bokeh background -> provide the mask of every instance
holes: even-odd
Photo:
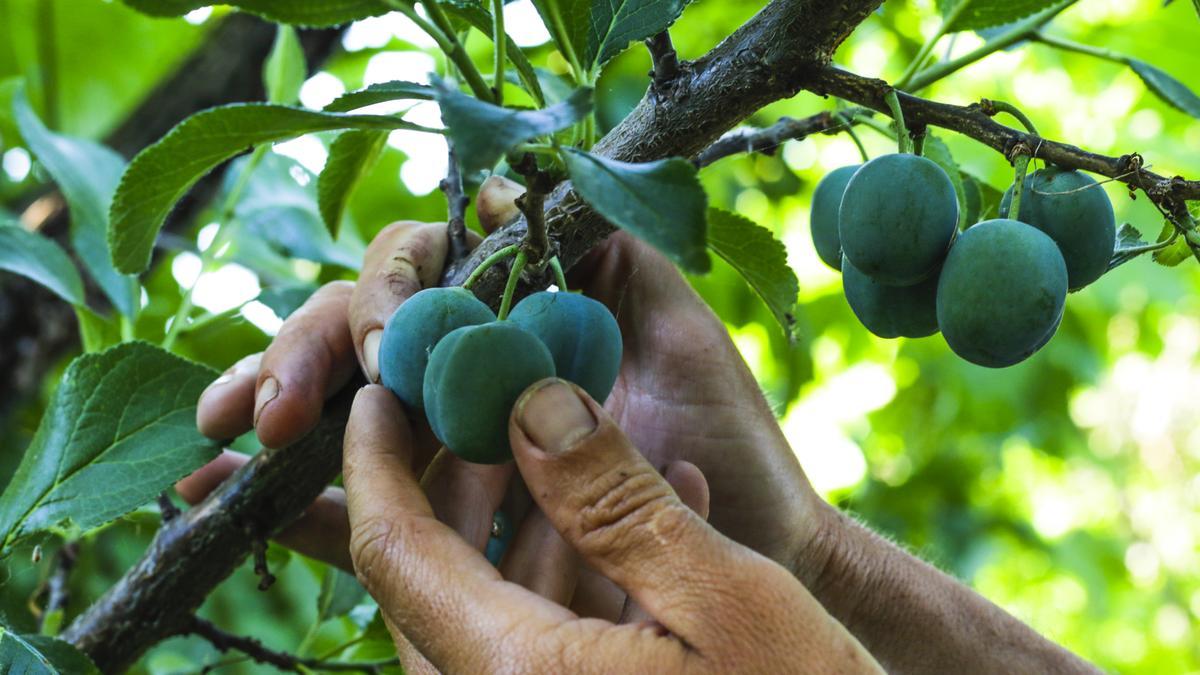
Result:
[[[1061,330],[1045,350],[1019,366],[994,372],[961,362],[938,337],[912,341],[877,340],[857,323],[841,294],[840,276],[820,263],[809,240],[808,211],[813,189],[825,172],[859,160],[851,139],[839,134],[789,143],[774,154],[726,159],[702,172],[713,204],[745,215],[780,235],[801,283],[797,338],[790,343],[737,273],[722,263],[694,283],[721,317],[762,384],[799,458],[821,494],[892,539],[949,572],[1048,636],[1112,672],[1200,673],[1200,296],[1200,272],[1194,259],[1168,269],[1145,258],[1129,263],[1069,299]],[[240,228],[222,264],[202,275],[199,252],[212,243],[214,209],[201,213],[183,234],[167,240],[161,263],[150,273],[139,335],[159,338],[188,286],[210,322],[180,339],[176,351],[220,368],[264,346],[294,302],[325,279],[352,278],[365,241],[392,219],[444,219],[445,203],[436,186],[446,167],[442,139],[399,130],[350,205],[350,224],[331,242],[315,214],[312,178],[324,163],[329,139],[319,134],[279,144],[254,179],[238,213]],[[38,109],[59,132],[101,140],[203,41],[225,11],[201,9],[182,19],[150,19],[109,0],[0,0],[0,101],[6,109],[16,77],[23,78]],[[1124,65],[1034,44],[995,54],[925,91],[931,98],[963,105],[984,97],[1010,101],[1033,118],[1043,135],[1111,155],[1139,152],[1158,174],[1200,176],[1200,121],[1162,103]],[[362,637],[342,654],[387,649],[369,603],[323,566],[273,547],[269,555],[279,582],[261,594],[247,566],[208,600],[202,614],[234,632],[254,634],[275,648],[316,655]],[[1047,29],[1049,33],[1150,61],[1200,92],[1200,20],[1190,2],[1151,0],[1081,0]],[[302,103],[319,108],[343,91],[393,79],[421,80],[445,65],[430,40],[399,14],[352,24],[335,54],[304,85]],[[840,49],[835,62],[862,75],[896,78],[939,22],[931,0],[887,1]],[[148,507],[85,539],[73,584],[72,614],[103,592],[140,553],[158,525],[157,511]],[[697,0],[671,32],[682,57],[699,57],[763,5],[750,0]],[[19,217],[48,188],[46,178],[0,111],[0,209]],[[0,609],[7,624],[27,629],[34,625],[29,603],[58,544],[47,540],[38,563],[28,548],[0,563]],[[645,91],[649,59],[635,48],[609,66],[598,86],[600,126],[610,128]],[[0,424],[0,484],[8,481],[66,362],[46,375],[39,394],[10,404]],[[178,637],[155,648],[135,672],[189,673],[223,658],[203,642]],[[1012,181],[1012,169],[1001,155],[950,132],[937,131],[964,170],[1000,190]],[[563,71],[529,0],[518,0],[507,7],[507,28],[538,65]],[[1112,184],[1106,186],[1119,216],[1153,241],[1164,223],[1151,204]],[[833,102],[805,94],[757,113],[752,125],[833,109]],[[938,45],[939,53],[961,54],[983,42],[976,34],[961,34]],[[859,134],[872,155],[892,151],[892,142],[868,128]],[[413,121],[437,122],[436,106],[420,103],[407,114]],[[271,672],[266,668],[229,658],[220,672]],[[490,63],[490,44],[476,35],[469,44],[480,64]],[[329,602],[358,607],[349,616],[335,617]]]

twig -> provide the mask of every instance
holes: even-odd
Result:
[[[447,176],[440,183],[440,188],[446,196],[448,207],[448,221],[447,230],[449,241],[449,263],[455,262],[469,253],[469,247],[465,220],[467,208],[470,200],[465,194],[455,150],[451,144],[449,152]]]
[[[386,666],[398,665],[398,659],[356,663],[352,662],[324,661],[319,659],[302,657],[268,648],[255,638],[233,635],[222,630],[212,623],[199,617],[193,617],[182,633],[200,636],[222,653],[234,650],[244,654],[256,662],[271,665],[281,670],[299,672],[306,668],[329,672],[355,672],[377,674]]]
[[[680,74],[680,66],[677,54],[668,31],[664,30],[644,41],[651,55],[653,66],[651,74],[653,78],[653,85],[657,90],[666,86]]]
[[[255,537],[252,541],[252,550],[254,563],[253,570],[256,576],[260,576],[260,581],[257,587],[259,591],[266,591],[273,585],[276,579],[269,569],[266,557],[268,545],[265,539],[261,537]]]
[[[512,167],[524,176],[526,184],[526,192],[516,199],[515,203],[526,219],[527,232],[523,248],[531,265],[540,271],[552,255],[550,239],[545,219],[545,199],[556,184],[551,174],[539,169],[535,155],[527,153]]]
[[[71,541],[66,543],[57,551],[52,560],[51,565],[52,571],[45,584],[46,603],[40,617],[41,626],[45,630],[47,620],[57,612],[64,612],[70,601],[69,581],[71,573],[78,558],[79,546],[78,541]]]
[[[181,511],[172,501],[169,495],[165,491],[157,496],[157,502],[160,510],[161,518],[164,523],[169,522],[179,515]]]
[[[771,155],[785,142],[791,140],[802,140],[813,134],[827,132],[847,124],[831,113],[823,112],[803,119],[782,118],[776,123],[766,128],[739,131],[726,135],[699,153],[692,161],[699,168],[703,168],[723,158],[740,153],[755,152]]]

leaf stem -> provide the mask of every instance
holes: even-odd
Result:
[[[553,256],[550,261],[550,265],[555,277],[555,281],[558,288],[561,292],[568,292],[568,287],[564,271],[562,267],[561,262],[557,256]]]
[[[956,23],[968,7],[972,4],[972,0],[960,0],[958,3],[944,19],[935,34],[923,44],[918,53],[904,73],[896,83],[897,87],[906,88],[935,48],[938,41],[948,33],[950,28]]]
[[[995,113],[1004,112],[1016,118],[1029,133],[1034,136],[1039,136],[1036,127],[1029,117],[1016,107],[1007,102],[988,99],[984,99],[983,104],[985,111],[989,110]]]
[[[464,288],[470,289],[485,272],[500,261],[517,254],[520,249],[520,244],[513,244],[497,250],[482,262],[470,274],[463,284]]]
[[[416,11],[414,6],[399,0],[385,0],[386,4],[406,16],[434,40],[449,60],[454,63],[477,98],[487,101],[495,101],[495,94],[488,85],[459,40],[448,17],[435,0],[420,0],[429,17],[428,21]]]
[[[1116,52],[1047,35],[1039,31],[1032,34],[1031,38],[1035,41],[1061,50],[1073,52],[1095,57],[1128,66],[1128,57]]]
[[[853,115],[848,114],[844,111],[840,111],[834,114],[842,121],[845,131],[857,148],[864,163],[868,162],[871,158],[859,136],[853,129],[856,121]]]
[[[505,80],[505,71],[507,63],[506,51],[507,45],[507,38],[504,20],[504,0],[492,0],[493,28],[494,56],[493,91],[497,105],[503,105],[503,91]]]
[[[523,250],[519,250],[517,254],[510,272],[497,316],[499,320],[506,320],[512,305],[513,298],[518,282],[526,264],[526,254]]]
[[[896,89],[892,87],[885,96],[885,100],[890,110],[894,120],[898,141],[899,152],[903,154],[912,154],[915,150],[912,139],[905,124],[904,116],[903,112]]]

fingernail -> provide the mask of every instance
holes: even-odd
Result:
[[[260,386],[257,393],[256,398],[254,421],[256,425],[265,406],[277,397],[279,392],[279,386],[277,381],[272,377],[268,377]]]
[[[383,329],[374,329],[367,333],[363,341],[363,351],[364,365],[368,379],[373,383],[379,383],[379,349],[383,334]]]
[[[537,388],[526,393],[518,403],[517,421],[520,426],[533,443],[547,453],[555,454],[566,452],[596,429],[597,422],[590,410],[570,386],[562,380],[548,380]]]

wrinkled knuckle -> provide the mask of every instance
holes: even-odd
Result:
[[[400,548],[401,531],[396,523],[387,519],[376,517],[370,517],[352,527],[349,546],[352,563],[357,577],[372,596],[376,596],[380,574],[386,574],[387,563],[393,559]]]
[[[678,527],[677,521],[680,512],[686,513],[664,481],[649,470],[618,469],[599,482],[601,486],[595,497],[579,509],[577,524],[579,546],[588,553],[607,556],[621,556],[647,535],[660,540]]]

